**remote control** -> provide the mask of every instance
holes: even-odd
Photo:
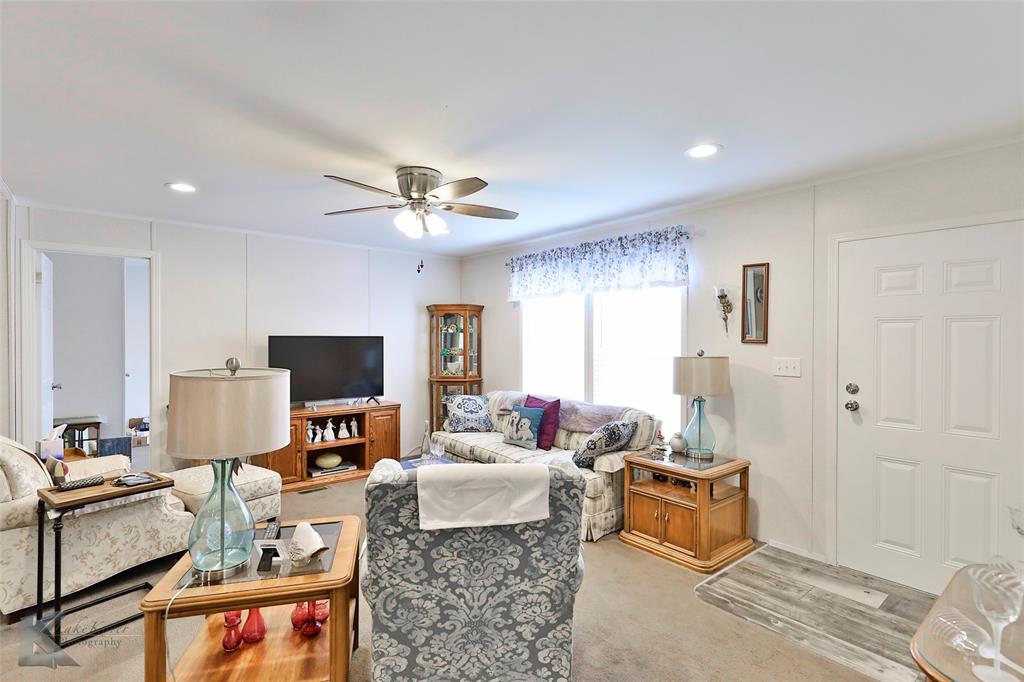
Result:
[[[269,521],[266,527],[263,539],[273,540],[278,538],[280,527],[280,522],[274,519],[273,521]]]
[[[62,492],[84,488],[102,484],[104,480],[103,476],[99,475],[72,481],[63,481],[57,485],[58,490]]]

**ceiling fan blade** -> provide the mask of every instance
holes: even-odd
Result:
[[[390,205],[383,205],[359,208],[335,211],[326,213],[323,215],[329,216],[365,212],[386,209],[398,209],[403,208],[406,204],[394,204]]]
[[[457,203],[443,203],[438,208],[456,213],[478,217],[498,219],[514,219],[518,216],[517,212],[491,207],[473,204]]]
[[[386,195],[396,199],[403,199],[406,198],[389,190],[379,188],[355,181],[332,175],[324,175],[324,177],[330,179],[359,188],[377,193]]]
[[[440,186],[429,192],[427,196],[435,198],[441,201],[448,201],[470,195],[481,190],[487,186],[486,182],[476,177],[472,177],[453,181]]]

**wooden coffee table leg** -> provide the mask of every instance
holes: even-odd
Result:
[[[163,617],[163,613],[158,611],[146,611],[144,618],[144,666],[146,682],[165,682],[166,676],[167,653],[166,648],[166,623]]]
[[[349,615],[349,591],[350,585],[331,591],[330,607],[331,615],[329,631],[330,643],[331,679],[334,682],[348,682],[349,677],[351,625]]]

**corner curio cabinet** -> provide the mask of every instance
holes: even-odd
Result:
[[[481,380],[481,318],[483,306],[464,304],[434,304],[426,307],[429,313],[430,360],[429,372],[431,431],[440,430],[447,415],[445,400],[446,396],[458,394],[480,395],[482,391]]]

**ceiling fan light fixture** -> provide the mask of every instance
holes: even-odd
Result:
[[[722,149],[722,145],[710,143],[703,143],[692,146],[685,151],[686,155],[691,158],[698,159],[707,158],[715,155]]]
[[[406,236],[413,239],[418,239],[422,237],[423,231],[417,214],[412,210],[407,208],[399,212],[394,219],[394,225]]]
[[[442,217],[432,212],[428,212],[425,218],[427,230],[431,236],[439,236],[449,234],[450,231]]]

